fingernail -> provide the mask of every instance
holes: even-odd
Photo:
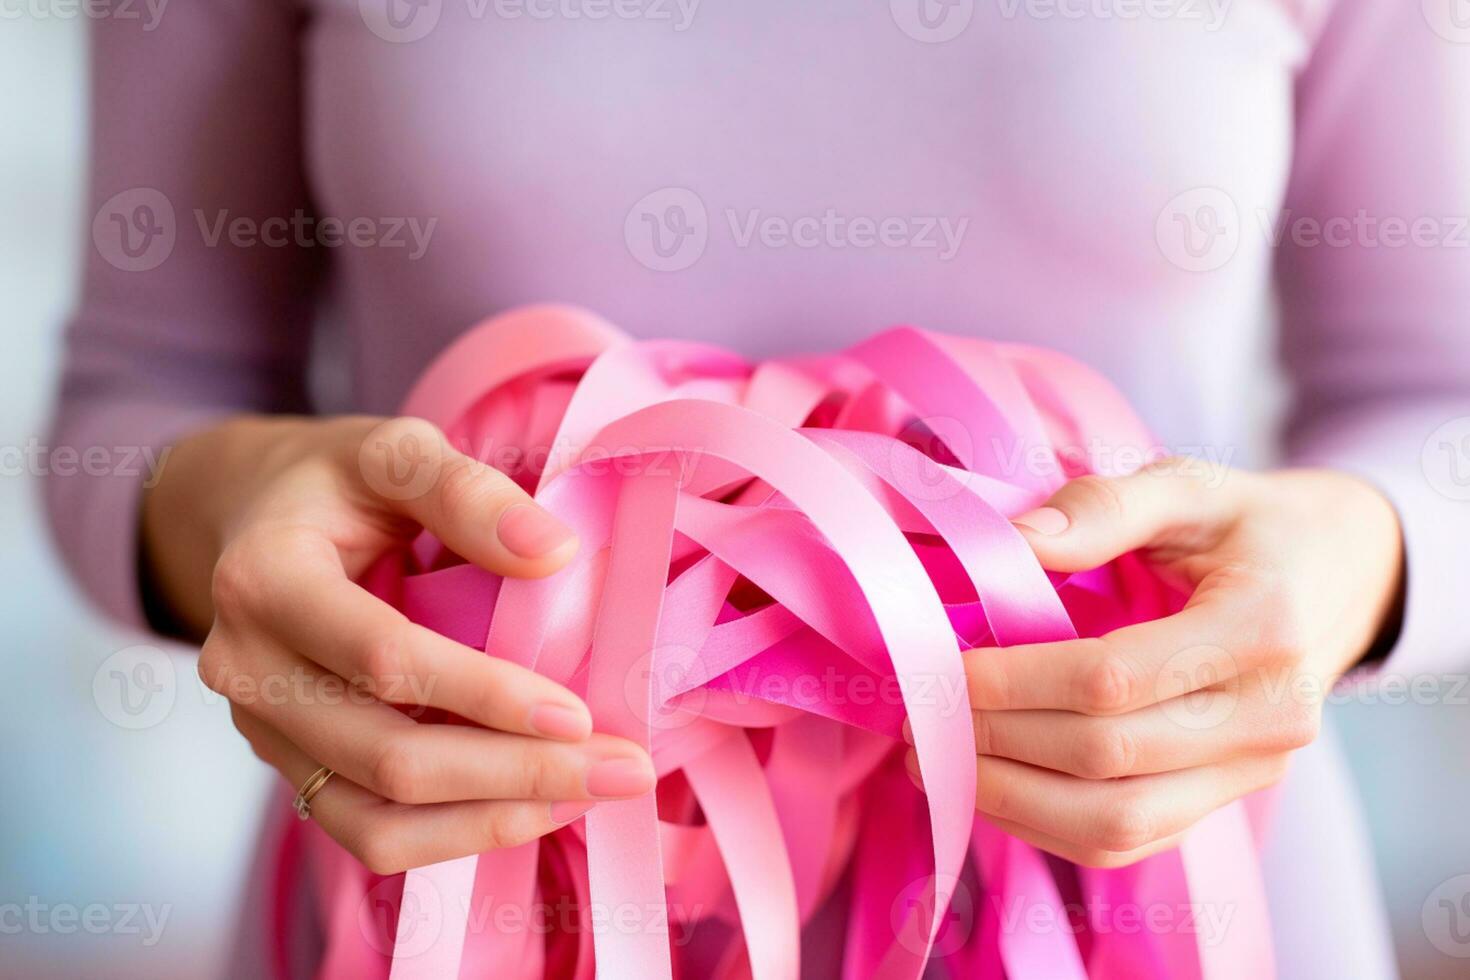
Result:
[[[561,801],[550,804],[550,818],[552,822],[560,825],[571,822],[589,811],[595,804],[590,802],[582,801]]]
[[[506,548],[520,557],[533,559],[542,557],[557,549],[574,538],[575,534],[568,526],[536,504],[517,504],[508,508],[502,513],[497,526],[497,535]]]
[[[584,713],[563,705],[554,703],[543,703],[535,707],[531,712],[529,718],[529,725],[536,733],[546,737],[575,741],[585,739],[591,732],[591,722]]]
[[[623,798],[639,796],[652,790],[657,778],[646,762],[633,759],[612,759],[596,763],[589,769],[586,779],[587,792],[590,796],[604,798]]]
[[[1028,512],[1013,519],[1012,523],[1026,527],[1038,533],[1046,535],[1053,535],[1060,534],[1069,527],[1069,519],[1065,512],[1053,507],[1041,507]]]
[[[906,718],[903,724],[901,733],[903,741],[910,745],[914,744],[913,734],[911,724]]]

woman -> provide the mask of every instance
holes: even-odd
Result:
[[[1199,589],[1187,613],[1107,638],[970,660],[981,814],[1063,859],[1116,866],[1168,846],[1206,812],[1289,775],[1268,875],[1283,975],[1391,976],[1367,848],[1340,762],[1319,730],[1321,689],[1368,659],[1413,674],[1465,663],[1456,600],[1470,584],[1459,452],[1470,412],[1470,255],[1461,217],[1470,214],[1470,49],[1451,0],[1244,0],[1237,4],[976,4],[897,0],[888,5],[476,3],[459,0],[195,0],[151,21],[102,20],[95,26],[94,244],[75,321],[54,444],[173,447],[154,486],[109,479],[53,481],[49,497],[59,536],[79,576],[113,615],[203,642],[201,675],[232,698],[239,730],[293,788],[323,765],[338,773],[314,798],[310,816],[373,871],[388,873],[545,834],[599,801],[647,793],[653,769],[638,747],[591,731],[585,706],[549,681],[454,648],[348,584],[375,553],[426,526],[468,559],[505,575],[547,575],[576,549],[563,526],[494,474],[449,466],[431,493],[404,502],[379,492],[364,444],[435,352],[484,314],[546,298],[586,305],[638,335],[704,338],[754,354],[839,347],[893,322],[1056,346],[1120,383],[1168,444],[1219,463],[1207,480],[1162,467],[1115,481],[1080,480],[1019,524],[1047,568],[1084,569],[1141,546]],[[1188,738],[1164,721],[1179,690],[1156,682],[1174,653],[1209,648],[1204,667],[1248,680],[1230,722]],[[1292,387],[1279,471],[1242,472],[1272,336]],[[289,672],[379,681],[373,702],[269,704],[235,681]],[[414,726],[381,700],[447,707],[485,726],[444,732]],[[1318,696],[1283,698],[1267,674],[1314,679]],[[1275,289],[1280,328],[1263,327]]]

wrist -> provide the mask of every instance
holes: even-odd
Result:
[[[228,537],[228,530],[241,516],[258,490],[284,463],[310,422],[299,418],[240,415],[181,439],[173,448],[158,480],[144,491],[139,518],[139,582],[144,604],[155,629],[182,637],[199,639],[209,630],[213,617],[210,589],[213,568]]]

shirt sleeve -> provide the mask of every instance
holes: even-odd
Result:
[[[1295,393],[1285,432],[1286,452],[1294,463],[1335,467],[1363,476],[1387,494],[1400,515],[1407,555],[1407,588],[1401,634],[1385,669],[1407,674],[1465,671],[1470,665],[1470,625],[1464,618],[1470,587],[1470,29],[1433,15],[1440,5],[1394,0],[1340,0],[1325,21],[1314,52],[1298,82],[1295,156],[1277,257],[1283,319],[1282,354]]]
[[[278,226],[310,207],[300,159],[299,18],[284,0],[191,0],[171,5],[156,22],[111,18],[92,20],[92,101],[90,187],[79,303],[65,331],[64,367],[48,447],[46,506],[63,557],[88,594],[111,616],[136,627],[145,623],[137,576],[138,515],[143,487],[167,466],[167,448],[173,441],[218,419],[242,412],[296,411],[304,406],[303,364],[309,341],[312,284],[319,278],[317,257],[288,235],[272,234],[270,243],[230,233],[237,218],[261,229],[268,218]]]

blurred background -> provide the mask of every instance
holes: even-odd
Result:
[[[86,25],[75,4],[0,3],[0,290],[0,360],[13,373],[0,390],[0,616],[5,627],[0,666],[0,978],[205,978],[223,972],[270,775],[233,731],[225,704],[198,685],[189,651],[160,649],[154,640],[115,631],[84,606],[53,556],[40,510],[36,472],[60,356],[60,331],[72,301],[81,249],[90,246],[90,215],[81,213],[86,159]],[[1354,703],[1329,709],[1358,777],[1402,973],[1415,980],[1470,976],[1470,937],[1447,932],[1440,899],[1462,900],[1468,888],[1442,885],[1470,872],[1470,706],[1470,691],[1461,691],[1450,704]],[[118,700],[122,676],[154,693],[145,703]],[[1323,896],[1323,916],[1332,915],[1332,896]]]

